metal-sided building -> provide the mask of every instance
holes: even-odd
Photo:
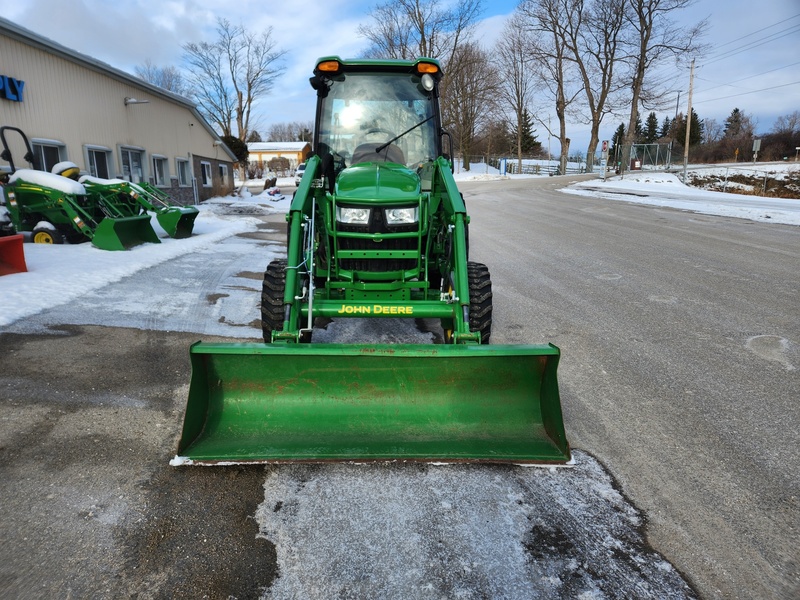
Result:
[[[0,17],[0,126],[18,127],[27,135],[33,147],[36,168],[49,171],[57,162],[72,161],[85,173],[99,178],[118,178],[136,182],[146,181],[165,190],[176,203],[188,205],[232,191],[235,157],[189,100],[57,43]],[[21,142],[8,136],[16,166],[28,168],[28,164],[19,164],[25,152]]]

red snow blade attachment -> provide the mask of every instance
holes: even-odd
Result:
[[[24,255],[23,244],[23,237],[20,233],[15,235],[0,237],[0,276],[23,272],[27,272],[27,267]]]
[[[556,376],[559,351],[555,346],[424,345],[196,344],[191,348],[192,376],[182,436],[172,465],[256,462],[396,460],[566,464],[571,458],[564,430]]]

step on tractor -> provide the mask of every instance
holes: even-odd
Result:
[[[0,141],[3,147],[0,157],[8,163],[10,174],[2,187],[5,204],[9,219],[8,231],[19,234],[28,233],[34,242],[52,244],[90,242],[96,247],[107,250],[124,250],[144,242],[159,243],[160,240],[150,224],[150,215],[133,213],[125,203],[117,198],[109,198],[87,191],[85,187],[77,181],[78,169],[74,164],[65,161],[54,166],[54,172],[46,172],[32,168],[17,170],[7,138],[8,131],[19,134],[26,151],[23,159],[34,168],[34,154],[27,136],[18,128],[4,125],[0,130]]]
[[[349,60],[329,56],[318,61],[310,81],[317,98],[313,151],[287,214],[287,256],[267,264],[262,286],[261,317],[264,343],[228,344],[197,342],[190,350],[192,374],[182,433],[172,465],[262,462],[400,460],[562,464],[570,461],[557,384],[558,349],[552,345],[490,345],[493,306],[490,272],[486,265],[469,259],[469,217],[453,176],[452,140],[443,128],[438,98],[442,71],[437,61],[425,58],[409,61]],[[431,319],[443,329],[440,344],[311,344],[316,319],[381,318]]]

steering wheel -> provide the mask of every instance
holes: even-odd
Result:
[[[364,135],[370,135],[382,133],[387,135],[387,140],[393,139],[397,137],[395,133],[386,129],[380,128],[372,128],[367,130]]]

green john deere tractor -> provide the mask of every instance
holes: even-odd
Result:
[[[50,173],[34,169],[17,169],[6,136],[7,132],[14,132],[19,135],[26,151],[23,160],[34,166],[34,156],[28,137],[18,128],[4,125],[0,130],[0,142],[3,148],[0,158],[9,163],[11,173],[2,189],[12,228],[18,234],[29,233],[34,243],[60,244],[66,241],[72,243],[90,241],[96,247],[106,250],[124,250],[140,243],[160,243],[159,239],[152,228],[149,215],[132,212],[126,202],[115,197],[105,197],[89,191],[77,181],[78,168],[72,163],[59,163],[65,167],[60,173]]]
[[[318,61],[310,82],[317,95],[314,149],[287,216],[288,228],[287,258],[270,262],[264,275],[261,310],[264,344],[195,344],[191,349],[192,377],[182,435],[173,464],[349,460],[399,460],[565,463],[571,459],[563,425],[556,374],[559,352],[553,345],[489,346],[492,321],[491,278],[486,265],[468,260],[468,214],[452,174],[451,151],[446,155],[441,144],[450,137],[442,128],[438,97],[441,68],[435,60],[396,61],[350,60],[328,57]],[[337,319],[398,317],[436,319],[442,324],[444,343],[426,345],[310,344],[317,317]]]

